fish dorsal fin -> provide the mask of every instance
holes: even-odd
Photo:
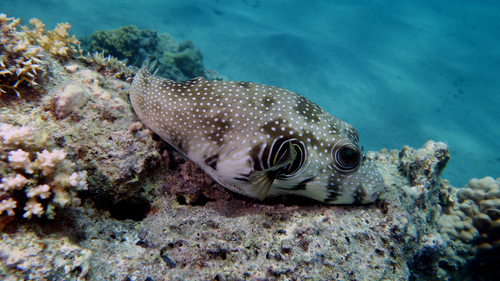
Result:
[[[263,200],[268,194],[271,187],[279,173],[283,168],[290,164],[296,159],[297,153],[294,148],[292,143],[289,141],[289,147],[287,151],[283,154],[275,165],[267,169],[261,171],[257,171],[251,174],[249,178],[250,191],[257,199]]]
[[[153,75],[154,75],[157,73],[160,66],[161,65],[158,59],[154,56],[148,56],[144,62],[143,63],[143,68]]]

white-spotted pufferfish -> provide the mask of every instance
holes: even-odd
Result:
[[[367,203],[375,201],[384,184],[382,177],[363,155],[358,143],[358,132],[350,125],[334,117],[306,98],[281,88],[246,82],[224,81],[208,81],[200,77],[181,83],[155,76],[159,62],[149,57],[134,78],[130,93],[131,103],[140,120],[155,133],[199,165],[219,183],[232,191],[263,200],[267,195],[284,194],[296,194],[333,204]]]

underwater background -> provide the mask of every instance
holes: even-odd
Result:
[[[70,32],[78,37],[90,35],[94,30],[115,29],[125,25],[135,25],[140,29],[152,28],[161,33],[168,33],[178,40],[190,39],[203,55],[205,67],[216,71],[230,80],[248,81],[282,87],[298,93],[317,103],[333,115],[353,125],[359,132],[364,150],[399,149],[404,145],[419,147],[427,140],[445,141],[450,147],[451,159],[442,175],[455,186],[462,187],[471,178],[500,174],[500,132],[498,124],[500,119],[500,1],[304,1],[292,0],[260,1],[256,0],[178,1],[173,0],[73,1],[22,1],[1,1],[0,12],[21,18],[24,25],[33,17],[40,18],[49,29],[61,22],[69,22],[72,26]]]

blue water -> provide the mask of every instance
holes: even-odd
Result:
[[[500,176],[500,1],[355,1],[243,0],[187,1],[161,0],[81,1],[51,0],[0,1],[0,11],[10,16],[21,17],[25,24],[32,17],[40,18],[50,29],[60,22],[70,22],[73,27],[70,32],[79,36],[88,35],[94,30],[111,29],[130,24],[143,28],[155,28],[160,33],[170,33],[178,40],[191,39],[204,55],[205,67],[215,70],[233,80],[243,80],[284,87],[309,98],[334,115],[355,126],[361,134],[361,143],[366,150],[399,149],[404,145],[419,147],[429,139],[448,142],[452,157],[444,173],[454,186],[463,186],[471,177]]]

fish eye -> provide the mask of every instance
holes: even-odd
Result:
[[[345,172],[354,171],[360,165],[361,161],[361,154],[359,148],[351,144],[346,144],[341,147],[335,151],[334,160],[335,158],[337,168]]]

